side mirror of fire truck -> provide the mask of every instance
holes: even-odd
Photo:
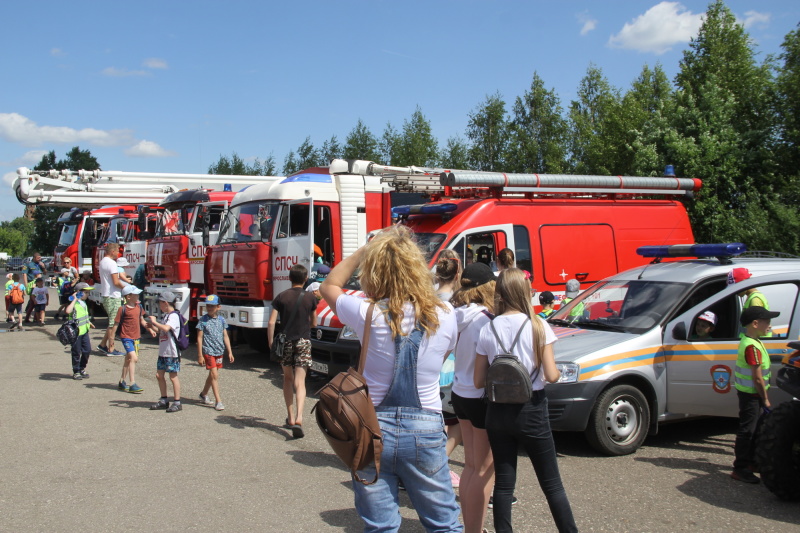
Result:
[[[201,206],[200,211],[200,217],[202,237],[202,243],[204,247],[208,247],[210,243],[210,229],[211,217],[210,212],[207,206]]]
[[[261,238],[262,243],[266,243],[271,240],[271,236],[269,233],[271,229],[270,224],[270,219],[265,218],[260,221],[260,225],[259,230]]]

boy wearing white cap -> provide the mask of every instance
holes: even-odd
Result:
[[[715,327],[717,319],[716,315],[711,311],[707,310],[700,315],[697,320],[695,326],[695,334],[693,339],[700,340],[704,340],[709,339]]]
[[[132,393],[141,393],[144,389],[135,383],[135,367],[138,360],[138,349],[141,336],[141,327],[149,328],[145,318],[146,314],[139,301],[139,295],[142,291],[133,285],[126,285],[121,292],[124,303],[117,312],[115,323],[119,325],[119,335],[125,351],[125,359],[123,364],[121,377],[118,386],[119,390]],[[130,386],[126,382],[126,378],[130,379]]]

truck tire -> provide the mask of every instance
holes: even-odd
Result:
[[[244,334],[245,339],[250,348],[260,353],[268,353],[269,351],[268,347],[267,330],[264,328],[239,328],[239,335]]]
[[[785,500],[800,500],[800,401],[790,401],[779,405],[767,416],[761,428],[756,447],[756,458],[764,485],[779,498]]]
[[[643,393],[634,386],[621,384],[613,386],[600,394],[591,415],[585,434],[591,446],[600,452],[607,455],[618,456],[630,454],[636,451],[642,444],[648,433],[650,421],[650,411],[647,399]]]

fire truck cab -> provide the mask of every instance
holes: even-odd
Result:
[[[95,250],[110,220],[119,215],[121,211],[136,216],[136,206],[114,206],[89,210],[80,208],[73,208],[59,216],[58,220],[59,230],[59,239],[54,252],[54,264],[61,266],[64,257],[69,257],[72,261],[72,265],[76,267],[80,273],[92,273],[92,263]]]

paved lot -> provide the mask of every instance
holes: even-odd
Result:
[[[194,402],[207,372],[196,364],[193,348],[185,357],[180,376],[186,400],[182,413],[149,412],[148,408],[158,397],[155,375],[156,346],[152,340],[144,341],[137,381],[146,391],[139,396],[115,390],[123,358],[92,357],[89,364],[90,380],[72,381],[68,351],[55,339],[56,324],[9,334],[0,325],[0,357],[4,358],[0,379],[0,448],[4,452],[0,461],[0,530],[18,532],[61,531],[361,531],[361,523],[353,509],[348,475],[316,429],[309,413],[315,399],[306,405],[307,438],[295,441],[284,428],[280,369],[243,345],[236,348],[237,361],[222,370],[221,387],[226,410],[220,413]],[[635,455],[615,458],[597,457],[579,435],[557,434],[561,472],[581,531],[798,531],[800,504],[782,503],[762,487],[733,482],[729,477],[735,420],[709,419],[667,426]],[[529,462],[521,457],[517,494],[521,503],[513,508],[517,531],[553,531],[553,524]],[[403,496],[404,531],[423,531],[407,498]],[[458,448],[450,464],[459,473],[463,467],[463,451]],[[311,393],[324,383],[312,377],[307,384]],[[98,344],[102,331],[93,332],[93,346]]]

